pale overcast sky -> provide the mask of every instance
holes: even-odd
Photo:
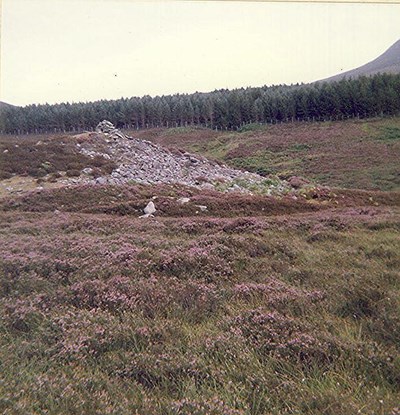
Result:
[[[157,95],[200,91],[207,92],[216,89],[314,81],[357,67],[375,58],[400,38],[400,4],[334,4],[238,2],[144,2],[112,0],[3,0],[1,44],[1,79],[0,100],[17,105],[36,103],[74,102],[148,95]]]

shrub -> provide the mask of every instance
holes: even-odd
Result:
[[[71,169],[73,170],[68,170],[66,171],[66,175],[69,177],[76,177],[80,176],[81,172],[78,170],[77,170]]]
[[[40,296],[31,300],[19,299],[6,302],[5,307],[5,321],[10,328],[17,331],[26,332],[32,331],[38,327],[45,317],[39,307],[40,301]]]
[[[163,257],[159,266],[159,270],[165,274],[184,279],[194,278],[195,279],[201,279],[207,282],[216,282],[222,278],[226,278],[233,274],[233,272],[230,261],[222,256],[217,255],[217,250],[212,246],[204,247],[196,246],[192,246],[184,252],[180,249],[176,249],[164,252]]]
[[[131,284],[128,278],[124,277],[115,277],[107,281],[97,279],[93,280],[87,280],[75,283],[71,287],[71,301],[75,306],[89,308],[89,309],[98,308],[121,312],[125,310],[133,308],[137,301],[137,299],[133,292]]]
[[[65,137],[41,137],[40,141],[37,137],[20,139],[20,137],[8,137],[2,142],[0,139],[0,177],[7,178],[9,174],[22,175],[27,174],[33,177],[42,177],[49,173],[71,170],[79,171],[86,167],[94,167],[95,163],[103,173],[110,173],[115,167],[113,162],[99,156],[94,157],[93,159],[79,152],[75,146],[76,142],[72,139]]]
[[[50,174],[47,180],[52,183],[57,182],[57,179],[61,178],[62,176],[59,172],[55,172]]]
[[[309,365],[327,364],[333,362],[338,354],[338,349],[336,345],[315,334],[311,329],[298,320],[286,316],[277,312],[265,312],[261,309],[256,309],[245,312],[232,320],[231,330],[235,333],[249,340],[257,351],[265,355],[271,355],[278,358],[295,362],[303,363]]]
[[[11,179],[9,178],[13,177],[13,174],[7,171],[0,171],[0,180]]]

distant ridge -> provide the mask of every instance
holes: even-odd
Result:
[[[380,73],[400,74],[400,40],[399,40],[395,43],[381,55],[374,60],[360,67],[353,69],[322,80],[323,81],[338,81],[342,79],[356,78],[360,76],[368,76]]]
[[[17,107],[11,104],[6,103],[2,101],[0,101],[0,110],[10,107]]]

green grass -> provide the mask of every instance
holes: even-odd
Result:
[[[400,140],[400,128],[398,127],[392,126],[389,126],[381,128],[380,134],[376,137],[374,137],[375,139],[383,141],[395,141]]]
[[[189,126],[187,127],[176,127],[170,128],[167,130],[167,134],[170,135],[178,135],[190,133],[198,130],[198,128]]]
[[[278,152],[264,151],[251,156],[234,158],[229,160],[228,163],[234,167],[251,171],[266,176],[271,174],[286,178],[291,176],[295,176],[300,169],[304,159],[297,157],[294,155],[292,156],[285,152]]]
[[[203,142],[199,143],[194,143],[190,146],[189,150],[193,152],[201,153],[203,155],[212,159],[224,160],[228,152],[234,150],[237,146],[237,134],[233,133],[226,133],[210,141]]]
[[[252,124],[247,124],[241,127],[238,131],[239,133],[243,133],[257,131],[261,131],[266,130],[267,126],[262,124],[254,123],[250,123]]]

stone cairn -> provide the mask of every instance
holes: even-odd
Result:
[[[105,134],[108,137],[112,138],[113,140],[124,139],[132,139],[132,137],[128,136],[123,133],[113,125],[110,121],[104,120],[103,119],[96,127],[96,132]]]
[[[149,141],[127,136],[117,129],[111,122],[104,120],[96,126],[96,131],[99,135],[98,139],[76,143],[81,153],[92,158],[99,156],[112,161],[118,166],[110,174],[92,179],[94,183],[120,185],[131,182],[146,184],[162,183],[167,184],[181,184],[211,189],[227,189],[224,191],[249,191],[247,187],[260,184],[264,186],[265,178],[257,174],[231,168],[226,165],[207,159],[200,155],[195,155],[178,149],[170,150]],[[286,182],[277,179],[265,189],[266,194],[281,194],[289,188]],[[199,210],[204,211],[206,207],[198,205]],[[145,211],[145,215],[151,215],[154,213]],[[150,203],[149,209],[154,208]],[[185,203],[184,199],[179,203]]]

